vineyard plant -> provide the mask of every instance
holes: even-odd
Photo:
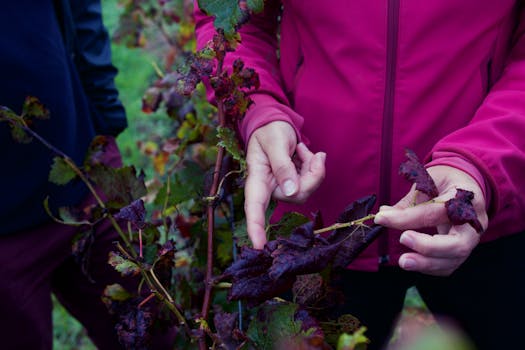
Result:
[[[116,41],[139,50],[148,50],[157,58],[153,64],[157,77],[143,94],[142,107],[144,113],[166,114],[169,118],[172,132],[168,136],[138,143],[140,149],[153,165],[147,177],[133,166],[113,168],[104,163],[102,155],[109,140],[103,136],[95,137],[83,164],[74,164],[71,159],[32,130],[32,124],[51,116],[35,97],[28,97],[20,116],[4,108],[0,110],[0,120],[10,124],[14,140],[22,142],[39,142],[56,155],[49,177],[54,184],[83,181],[96,199],[96,204],[78,211],[65,207],[54,213],[48,207],[49,197],[44,204],[53,220],[78,227],[79,232],[71,247],[79,264],[88,264],[93,228],[102,220],[109,220],[122,238],[108,258],[108,263],[124,276],[137,283],[133,290],[118,284],[108,285],[101,299],[119,320],[116,329],[122,344],[129,349],[148,349],[153,338],[160,332],[174,338],[174,349],[367,349],[366,330],[354,316],[337,312],[341,296],[334,282],[339,271],[344,268],[384,230],[373,222],[374,195],[350,200],[335,223],[323,223],[321,212],[310,217],[288,212],[278,222],[267,225],[268,242],[263,250],[252,249],[247,236],[243,210],[243,183],[248,172],[243,147],[239,140],[237,126],[251,105],[250,94],[259,88],[258,73],[241,61],[228,59],[242,39],[237,29],[264,9],[264,0],[199,0],[200,9],[214,17],[217,33],[207,47],[196,52],[192,14],[193,0],[122,0],[123,11],[115,35]],[[414,154],[407,149],[407,161],[401,165],[400,172],[430,198],[437,196],[434,184]],[[453,223],[469,223],[480,230],[480,225],[471,207],[472,193],[458,189],[457,197],[444,204]],[[213,93],[213,103],[209,103],[207,91]],[[269,219],[274,207],[273,203],[266,213]]]

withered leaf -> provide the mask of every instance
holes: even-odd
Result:
[[[424,193],[431,198],[438,197],[438,191],[436,186],[432,178],[429,174],[425,168],[420,162],[416,154],[412,150],[406,149],[405,153],[408,159],[400,165],[399,169],[399,173],[405,177],[408,180],[416,184],[416,190]]]
[[[445,204],[445,209],[446,207],[448,217],[452,224],[456,225],[460,225],[468,223],[479,233],[483,233],[483,228],[478,218],[475,210],[472,204],[472,201],[474,197],[474,193],[470,191],[461,189],[458,188],[455,197],[448,200]]]

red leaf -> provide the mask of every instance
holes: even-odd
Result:
[[[455,198],[452,198],[445,203],[446,208],[448,217],[452,224],[456,225],[460,225],[468,223],[479,233],[483,233],[483,228],[477,217],[476,212],[472,204],[472,199],[475,197],[473,192],[461,189],[457,189]]]
[[[408,180],[416,184],[416,190],[420,191],[426,194],[431,198],[437,197],[439,193],[435,184],[432,178],[428,173],[424,167],[420,162],[416,154],[412,150],[406,149],[405,153],[408,159],[400,165],[399,172],[402,175]]]

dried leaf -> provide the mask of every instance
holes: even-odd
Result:
[[[439,193],[435,184],[432,178],[429,174],[425,168],[420,162],[416,154],[412,150],[406,149],[405,153],[408,159],[400,165],[399,172],[402,175],[408,180],[416,184],[416,190],[424,193],[431,198],[437,197]]]
[[[474,193],[473,192],[461,189],[458,188],[455,197],[449,200],[445,203],[445,207],[447,211],[448,218],[453,225],[460,225],[468,223],[479,233],[483,233],[483,228],[478,218],[475,210],[472,204],[472,201],[474,197]]]

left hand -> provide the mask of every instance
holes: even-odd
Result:
[[[415,184],[406,196],[393,206],[382,206],[375,218],[375,223],[392,228],[404,230],[400,238],[400,242],[414,251],[402,255],[399,260],[399,266],[405,270],[416,271],[430,275],[447,276],[453,273],[469,256],[480,240],[480,234],[469,224],[453,225],[449,222],[444,204],[449,199],[455,197],[457,188],[472,191],[474,195],[473,204],[479,220],[485,230],[488,224],[485,199],[482,191],[477,182],[468,174],[458,169],[448,166],[435,166],[427,169],[436,184],[439,194],[435,199],[435,203],[423,203],[425,195],[421,193],[415,193]],[[436,227],[439,234],[431,235],[413,230],[426,227]],[[420,205],[414,205],[414,198]]]

